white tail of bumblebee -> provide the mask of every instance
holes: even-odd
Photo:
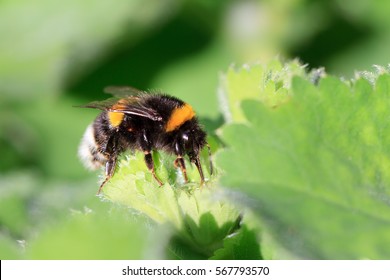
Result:
[[[81,161],[86,168],[90,170],[95,170],[100,168],[106,163],[107,159],[104,154],[101,153],[98,148],[98,144],[96,143],[94,127],[92,123],[87,128],[80,143],[78,151],[78,155]]]

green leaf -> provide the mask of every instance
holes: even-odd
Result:
[[[273,60],[267,64],[257,64],[250,66],[245,64],[242,68],[230,67],[225,75],[221,79],[219,97],[222,105],[221,108],[224,114],[225,120],[229,122],[234,121],[242,122],[245,119],[239,103],[245,99],[256,99],[271,107],[277,106],[285,102],[289,99],[289,91],[292,75],[305,73],[304,68],[298,61],[292,61],[284,65],[278,60]]]
[[[158,176],[165,184],[160,188],[152,175],[145,165],[143,153],[137,152],[131,155],[127,154],[120,162],[115,174],[103,189],[104,197],[115,203],[129,207],[150,218],[158,224],[168,225],[172,230],[172,238],[166,254],[169,258],[182,259],[206,259],[212,256],[214,251],[222,247],[224,238],[236,229],[239,212],[234,206],[218,197],[219,190],[215,185],[217,175],[210,176],[208,168],[209,164],[207,155],[202,155],[203,168],[208,182],[203,186],[199,185],[199,175],[197,169],[188,162],[186,162],[189,183],[184,183],[180,170],[174,169],[173,165],[174,157],[161,152],[154,152],[155,169]]]
[[[219,260],[243,260],[262,259],[259,246],[257,239],[257,232],[253,230],[249,230],[246,225],[243,225],[238,231],[231,235],[226,237],[224,241],[223,248],[216,250],[213,257],[210,259]]]
[[[272,235],[284,246],[298,256],[305,258],[336,259],[388,259],[390,255],[390,209],[389,205],[390,165],[389,126],[388,124],[390,77],[387,73],[378,77],[373,88],[367,81],[360,79],[347,83],[332,77],[328,77],[321,80],[318,87],[314,87],[305,77],[297,77],[292,80],[291,99],[277,108],[271,108],[266,104],[253,100],[245,100],[240,107],[247,122],[246,124],[230,124],[223,129],[222,139],[229,147],[217,157],[218,166],[225,171],[220,181],[221,185],[244,193],[249,197],[247,203],[266,224]]]

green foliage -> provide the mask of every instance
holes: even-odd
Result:
[[[28,247],[27,254],[27,258],[32,259],[140,259],[148,258],[148,246],[154,244],[153,239],[153,230],[147,229],[145,221],[129,217],[128,213],[122,209],[110,209],[106,207],[100,207],[96,210],[86,209],[82,212],[81,211],[75,212],[67,220],[51,226],[47,229],[42,231],[38,238],[32,240]]]
[[[147,6],[140,0],[98,1],[52,1],[2,0],[0,4],[0,153],[0,258],[94,258],[82,252],[71,252],[59,247],[57,236],[71,248],[73,243],[85,248],[102,240],[94,252],[96,258],[129,258],[226,259],[249,258],[386,258],[386,245],[377,247],[386,226],[378,220],[387,220],[388,185],[387,134],[386,124],[388,71],[379,67],[375,73],[360,72],[353,81],[328,77],[320,70],[308,72],[297,60],[285,63],[272,59],[277,53],[287,57],[297,57],[312,67],[324,66],[329,73],[352,77],[354,69],[365,69],[374,63],[385,64],[390,60],[388,3],[384,1],[305,0],[297,1],[273,0],[230,1],[178,0],[150,1]],[[172,167],[173,159],[163,153],[155,153],[159,176],[167,183],[159,189],[143,164],[142,154],[127,155],[104,194],[109,203],[103,203],[93,195],[97,188],[96,173],[88,174],[77,158],[77,146],[84,130],[99,112],[72,106],[106,98],[101,89],[108,85],[131,85],[143,90],[156,89],[181,98],[192,105],[209,136],[209,142],[218,161],[214,163],[218,171],[202,189],[198,189],[199,178],[196,169],[189,169],[191,183],[184,185],[179,172]],[[104,235],[109,226],[125,233],[140,226],[140,233],[162,232],[158,244],[141,244],[130,253],[119,248],[111,239],[125,240],[114,234]],[[117,214],[130,218],[128,226],[112,221]],[[86,235],[94,237],[83,247],[77,242],[76,233],[84,241]],[[93,214],[74,215],[74,209],[91,209]],[[232,63],[239,64],[254,61],[265,63],[227,68]],[[204,168],[208,168],[207,155],[202,155]],[[219,132],[224,117],[228,125]],[[352,242],[342,242],[353,232]],[[117,210],[118,204],[131,211]],[[99,217],[109,220],[106,227]],[[59,249],[49,252],[50,245]],[[280,185],[272,188],[268,182]],[[228,145],[223,151],[221,143]]]
[[[290,87],[291,77],[294,75],[305,75],[304,67],[300,65],[298,61],[294,61],[284,64],[275,59],[266,65],[246,65],[238,69],[231,66],[221,80],[220,98],[225,119],[227,122],[236,121],[240,122],[245,119],[242,112],[240,104],[243,99],[247,99],[256,98],[271,108],[287,101],[290,98],[288,90]]]
[[[35,187],[39,183],[34,175],[2,177],[0,224],[8,230],[1,235],[0,244],[5,258],[58,259],[128,259],[151,258],[186,259],[250,259],[275,258],[354,259],[385,259],[389,257],[389,206],[390,156],[388,124],[390,77],[386,68],[377,67],[375,72],[359,72],[354,80],[342,80],[325,74],[322,70],[314,69],[309,73],[297,60],[285,63],[276,60],[266,64],[245,65],[241,68],[230,67],[221,80],[219,96],[227,122],[218,133],[220,140],[211,135],[208,140],[216,157],[216,172],[211,175],[207,150],[202,152],[201,159],[207,182],[200,187],[198,170],[187,161],[189,182],[185,184],[180,170],[174,168],[174,157],[156,150],[153,155],[157,174],[165,184],[160,188],[146,167],[142,152],[128,153],[121,157],[115,174],[105,186],[102,195],[103,201],[89,201],[85,199],[93,189],[77,190],[65,199],[63,186],[59,185],[54,189],[37,193]],[[76,205],[72,198],[76,194],[81,195],[77,208],[85,211],[68,211],[65,216],[59,212],[69,205]],[[25,234],[34,228],[33,223],[44,218],[50,222],[41,225],[35,238]],[[24,247],[18,249],[16,237]]]
[[[216,176],[210,176],[208,169],[209,163],[206,154],[202,158],[203,168],[208,181],[204,186],[199,185],[199,175],[196,168],[187,161],[189,183],[184,183],[180,170],[175,170],[173,166],[174,157],[155,151],[154,158],[157,174],[165,184],[160,188],[146,167],[142,153],[138,153],[124,157],[120,162],[115,175],[103,189],[104,197],[115,203],[127,206],[148,217],[158,224],[167,225],[172,231],[171,241],[167,253],[169,258],[182,259],[206,259],[212,257],[215,251],[223,246],[223,241],[228,235],[233,233],[237,230],[240,219],[240,213],[227,201],[218,196],[219,188],[216,187]]]
[[[241,222],[241,227],[234,233],[230,235],[225,238],[223,243],[223,247],[215,251],[214,256],[210,259],[219,260],[228,260],[237,259],[242,260],[263,259],[258,243],[260,228],[253,225],[250,221],[248,222],[247,214],[242,224]]]
[[[165,183],[161,188],[146,167],[142,152],[128,153],[121,157],[115,174],[104,187],[102,197],[111,203],[96,201],[84,202],[89,187],[81,198],[78,208],[85,211],[69,211],[59,221],[60,211],[71,201],[62,199],[62,206],[54,205],[65,192],[60,185],[54,190],[36,193],[34,188],[38,183],[33,175],[4,179],[1,192],[0,223],[9,232],[0,239],[5,258],[60,259],[128,259],[151,258],[186,259],[245,259],[280,258],[351,259],[385,259],[389,257],[389,202],[390,158],[388,123],[390,76],[386,68],[377,67],[375,72],[360,72],[355,79],[348,81],[325,75],[324,71],[314,69],[309,73],[296,61],[284,63],[276,60],[267,64],[246,65],[241,68],[230,67],[221,80],[219,96],[227,122],[219,133],[220,141],[210,134],[208,139],[216,156],[216,172],[210,175],[208,151],[202,151],[201,159],[207,182],[200,187],[198,170],[187,161],[189,182],[185,184],[180,170],[174,168],[174,157],[158,151],[153,154],[157,176]],[[44,217],[50,221],[40,227],[38,236],[24,241],[24,232],[31,230],[35,220],[40,221]],[[34,207],[28,206],[30,200],[50,214],[34,213]],[[25,249],[19,248],[10,236],[20,237]]]
[[[385,259],[389,257],[389,237],[390,221],[388,200],[389,196],[389,165],[390,161],[388,124],[390,76],[384,73],[378,77],[372,85],[362,77],[347,83],[333,77],[324,77],[316,87],[305,77],[294,77],[286,93],[291,96],[290,101],[271,108],[264,100],[263,94],[269,94],[260,87],[252,92],[252,99],[243,100],[240,107],[246,120],[245,124],[234,123],[223,127],[222,138],[229,148],[219,154],[216,162],[225,172],[221,179],[221,185],[242,192],[249,196],[248,205],[266,225],[278,242],[299,257],[327,259],[360,259],[364,258]],[[235,91],[227,88],[229,96],[242,96],[238,84]],[[253,78],[258,74],[255,67]],[[274,94],[279,90],[273,86]]]
[[[104,55],[104,50],[115,41],[120,41],[127,26],[129,18],[132,22],[131,38],[135,40],[157,20],[165,17],[167,11],[164,5],[170,5],[173,1],[152,1],[146,8],[141,0],[131,1],[119,0],[114,5],[109,1],[102,1],[98,3],[88,0],[81,3],[77,1],[70,1],[64,2],[41,0],[36,3],[21,1],[3,1],[0,5],[0,33],[4,34],[0,50],[0,58],[2,83],[0,89],[4,93],[15,98],[36,96],[40,97],[50,95],[54,92],[58,92],[65,79],[70,79],[67,72],[71,63],[77,64],[70,78],[85,71],[85,65]],[[23,18],[23,20],[14,20],[17,18]]]
[[[17,243],[13,240],[5,236],[1,235],[0,236],[0,259],[20,259],[21,257],[21,253],[18,247],[17,248]]]

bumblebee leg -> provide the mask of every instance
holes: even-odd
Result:
[[[157,176],[155,172],[153,159],[151,153],[152,143],[150,140],[150,136],[145,129],[143,132],[143,134],[140,140],[140,145],[145,155],[144,159],[147,167],[152,174],[153,176],[160,186],[164,185],[163,184],[159,178]]]
[[[183,158],[184,150],[182,143],[181,144],[180,140],[177,140],[175,144],[175,150],[176,158],[174,162],[175,169],[176,168],[180,167],[180,168],[182,172],[186,183],[188,182],[188,177],[187,175],[185,163]]]
[[[155,172],[153,159],[152,156],[151,151],[144,151],[145,155],[144,159],[147,167],[152,174],[153,176],[160,186],[164,185],[163,184],[161,181],[157,176]]]
[[[191,158],[191,162],[193,162],[196,166],[198,170],[201,180],[201,186],[204,182],[204,176],[201,164],[199,157],[199,155],[194,156],[196,157]]]
[[[182,172],[186,183],[188,182],[188,177],[187,175],[185,163],[183,157],[180,155],[178,155],[174,162],[174,165],[177,169],[179,166]]]
[[[103,187],[113,175],[115,170],[116,164],[116,157],[114,157],[112,158],[106,162],[105,169],[105,176],[106,176],[104,180],[101,184],[98,190],[97,195],[99,195]]]

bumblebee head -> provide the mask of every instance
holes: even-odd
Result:
[[[201,182],[204,182],[205,179],[203,173],[200,158],[200,153],[203,148],[207,145],[209,156],[209,170],[210,176],[213,172],[213,164],[212,164],[210,147],[206,140],[206,133],[199,125],[198,121],[195,118],[187,122],[182,128],[179,133],[185,152],[188,156],[191,162],[195,164],[200,174]]]
[[[192,160],[197,157],[202,149],[206,144],[206,134],[204,130],[200,127],[198,122],[195,118],[183,124],[183,125],[179,133],[180,141],[183,145],[185,152],[190,158]]]

